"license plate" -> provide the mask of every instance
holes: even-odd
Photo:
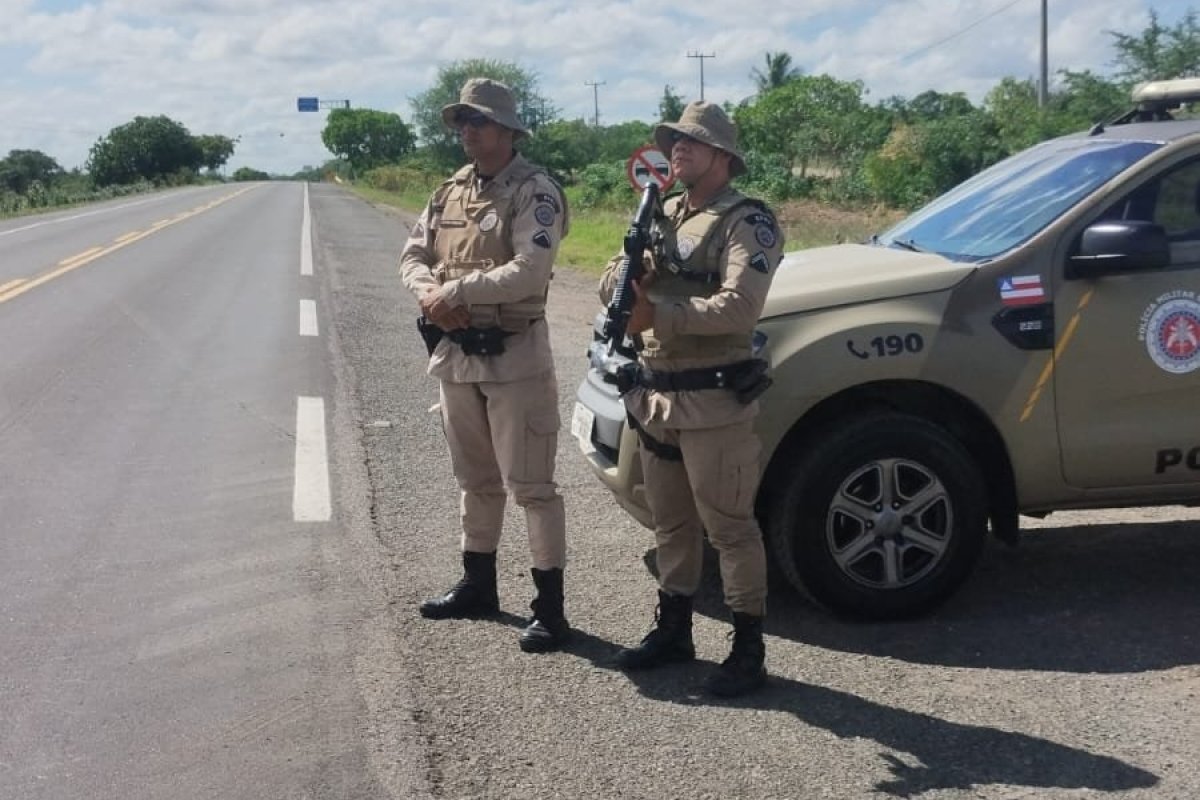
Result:
[[[585,449],[592,449],[591,440],[595,414],[583,404],[576,402],[571,422],[571,432]]]

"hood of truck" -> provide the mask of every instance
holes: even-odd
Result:
[[[938,254],[913,252],[890,247],[855,244],[845,244],[790,252],[786,254],[775,274],[762,314],[764,318],[824,308],[943,290],[952,287],[970,275],[977,266],[973,264],[952,261]]]

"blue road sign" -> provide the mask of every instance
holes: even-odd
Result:
[[[297,107],[299,112],[315,112],[319,110],[319,100],[315,97],[297,97]]]

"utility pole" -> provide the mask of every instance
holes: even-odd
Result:
[[[594,101],[594,126],[599,127],[598,89],[598,87],[606,84],[606,82],[585,82],[585,85],[593,87]]]
[[[1047,106],[1048,98],[1048,0],[1041,0],[1041,52],[1040,79],[1038,97],[1038,107],[1043,109]]]
[[[715,53],[706,54],[694,51],[688,53],[686,57],[699,59],[700,65],[700,100],[704,101],[704,59],[709,58],[715,58]]]

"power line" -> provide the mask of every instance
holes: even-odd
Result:
[[[958,37],[988,20],[1006,11],[1021,2],[1023,0],[1012,0],[1003,6],[974,21],[948,36],[910,52],[896,59],[893,64],[902,62],[933,49]]]

